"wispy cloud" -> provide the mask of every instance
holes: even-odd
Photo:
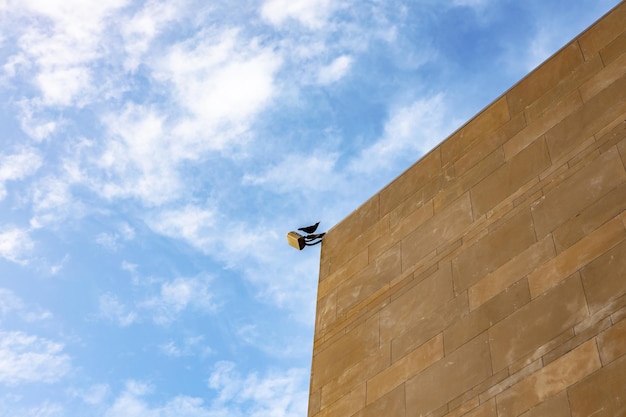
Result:
[[[7,195],[6,186],[6,182],[19,180],[35,173],[42,165],[42,158],[37,150],[29,148],[25,148],[15,153],[9,154],[0,154],[0,201],[4,199]]]
[[[455,120],[450,118],[452,113],[448,110],[443,93],[431,97],[417,100],[407,105],[399,107],[392,112],[385,123],[383,134],[377,141],[362,151],[358,157],[352,161],[350,168],[353,172],[372,173],[385,170],[403,160],[409,163],[416,160],[430,150],[450,133],[455,124]]]
[[[312,29],[318,29],[324,25],[330,14],[336,6],[338,2],[334,0],[269,0],[264,3],[261,9],[261,15],[274,25],[279,26],[292,19],[305,26]]]
[[[25,265],[29,263],[31,253],[35,245],[30,236],[28,229],[23,229],[10,225],[0,228],[0,257],[19,264]]]
[[[52,314],[48,311],[40,308],[28,305],[19,297],[15,293],[8,289],[4,288],[0,288],[0,319],[7,316],[15,314],[23,320],[29,322],[37,321],[52,318]]]
[[[21,332],[10,332],[0,331],[0,383],[7,385],[14,385],[23,383],[38,382],[50,383],[55,382],[64,377],[71,369],[70,357],[63,352],[64,346],[59,343]]]

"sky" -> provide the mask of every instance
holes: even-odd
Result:
[[[616,4],[618,0],[408,0],[210,0],[0,0],[0,416],[205,417],[306,417],[320,249],[318,245],[299,252],[287,244],[285,232],[320,221],[320,232],[332,227]]]

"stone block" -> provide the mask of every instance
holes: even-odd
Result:
[[[583,57],[577,43],[573,42],[566,46],[550,59],[542,64],[523,79],[509,91],[506,95],[512,115],[522,112],[525,108],[557,85],[561,80],[574,71],[579,66],[583,63]]]
[[[337,313],[340,314],[362,301],[386,285],[401,272],[400,258],[401,259],[400,245],[397,244],[370,262],[370,264],[361,271],[340,284],[337,290]]]
[[[626,231],[619,215],[606,223],[566,250],[560,253],[553,259],[540,267],[528,276],[528,280],[532,298],[534,298],[551,288],[598,257],[623,240],[626,236]],[[589,285],[592,285],[591,279]]]
[[[369,258],[374,259],[394,245],[398,243],[413,231],[434,216],[432,200],[416,209],[412,213],[408,213],[393,226],[392,226],[388,232],[381,235],[378,239],[371,243],[368,247]]]
[[[614,417],[626,415],[626,356],[622,356],[580,382],[574,386],[568,389],[568,394],[572,417]],[[571,366],[585,366],[584,361]]]
[[[324,279],[319,282],[318,289],[318,297],[323,297],[332,291],[336,290],[339,285],[346,280],[365,268],[369,261],[367,248],[362,248],[358,253],[334,272],[327,275]]]
[[[470,310],[474,310],[501,292],[505,290],[546,262],[555,256],[554,244],[551,236],[546,236],[544,239],[532,245],[527,249],[511,259],[503,265],[472,286],[468,288],[468,293]]]
[[[331,380],[321,388],[321,397],[320,402],[322,407],[326,407],[345,395],[354,390],[363,382],[387,368],[390,364],[391,355],[390,354],[390,344],[386,343],[381,346],[381,348],[352,366],[336,378]]]
[[[594,202],[615,188],[622,184],[626,183],[626,172],[616,148],[609,150],[565,180],[558,186],[550,191],[546,196],[531,208],[537,236],[541,238],[569,219],[577,215]]]
[[[626,354],[626,320],[622,320],[600,334],[597,339],[600,352],[600,356],[604,365],[605,365]]]
[[[611,11],[580,35],[578,41],[583,52],[585,59],[589,59],[596,54],[625,31],[624,23],[626,20],[626,5],[622,2]]]
[[[463,414],[464,417],[497,417],[497,411],[495,399],[491,399],[478,407],[471,411],[466,414]]]
[[[439,408],[466,391],[491,376],[491,370],[487,334],[484,333],[429,367],[405,383],[407,408],[414,415],[424,415]]]
[[[626,112],[626,74],[585,102],[583,106],[546,132],[545,136],[551,158],[555,161],[582,142],[600,131],[618,117]]]
[[[443,337],[441,333],[414,350],[379,373],[375,375],[367,381],[367,403],[369,404],[377,400],[390,392],[431,365],[439,360],[443,357]]]
[[[591,340],[554,362],[543,368],[497,396],[496,399],[499,417],[515,417],[557,394],[599,369],[601,365],[596,346],[595,341]]]
[[[525,305],[503,320],[497,323],[489,329],[491,355],[494,372],[497,372],[517,360],[541,347],[555,337],[587,317],[587,306],[581,282],[578,276],[573,276],[549,292]]]
[[[578,91],[574,90],[555,103],[512,138],[503,144],[503,148],[505,155],[505,159],[509,160],[539,138],[547,131],[558,123],[564,118],[582,106],[582,100]]]
[[[615,299],[626,293],[626,243],[624,229],[622,224],[621,235],[621,243],[605,253],[587,266],[581,270],[582,280],[587,298],[590,312],[594,312],[599,310]]]
[[[480,138],[487,137],[507,122],[510,118],[509,110],[506,98],[503,96],[495,101],[453,134],[440,145],[442,156],[442,163],[444,166],[454,161],[458,158]]]
[[[433,179],[441,174],[442,170],[441,156],[439,148],[434,149],[383,189],[380,192],[380,212],[382,216],[390,212],[409,197],[419,191],[422,187]]]
[[[477,217],[481,216],[519,189],[525,184],[534,178],[539,176],[541,172],[550,166],[550,158],[546,144],[542,138],[534,142],[471,189],[472,204],[474,209],[474,215]]]
[[[338,377],[356,363],[362,360],[375,352],[379,350],[379,318],[376,316],[363,322],[349,332],[344,334],[333,343],[315,354],[313,358],[313,362],[314,372],[312,372],[311,384],[312,390],[316,390],[324,385],[333,379]]]
[[[455,292],[458,294],[477,282],[488,274],[492,272],[518,254],[522,252],[535,243],[535,235],[530,210],[526,208],[522,208],[505,222],[458,255],[452,262],[454,285]]]
[[[600,50],[600,55],[602,60],[605,65],[607,65],[611,63],[620,56],[626,51],[626,32],[624,32],[618,36],[604,48]]]
[[[583,84],[580,86],[580,95],[583,101],[587,101],[601,91],[607,87],[613,82],[622,77],[626,71],[626,54],[622,54]]]
[[[563,78],[552,88],[548,90],[540,97],[525,108],[523,113],[529,123],[543,116],[543,114],[554,106],[565,96],[574,91],[583,83],[603,68],[603,63],[600,56],[595,56],[591,59],[574,68],[572,72]]]
[[[570,417],[569,403],[567,397],[566,391],[565,391],[545,400],[521,415],[520,417]]]
[[[362,383],[355,389],[327,407],[321,409],[318,413],[313,416],[317,417],[353,416],[353,415],[365,407],[365,383]]]
[[[332,253],[332,257],[337,257],[346,244],[354,240],[359,236],[363,234],[383,217],[380,213],[380,196],[376,194],[353,212],[341,222],[329,230],[324,238],[323,246],[325,246],[328,253]],[[347,260],[352,256],[343,256]],[[376,232],[374,236],[379,235]]]
[[[405,388],[403,384],[402,384],[376,401],[367,405],[362,411],[354,415],[354,417],[377,417],[381,416],[390,417],[406,417],[406,411]]]
[[[445,349],[446,353],[455,350],[464,343],[486,330],[493,325],[509,315],[530,301],[530,295],[527,282],[520,281],[469,314],[453,323],[444,333]]]
[[[471,168],[498,149],[501,149],[502,144],[526,127],[526,119],[522,112],[512,118],[490,135],[486,135],[479,140],[474,145],[461,155],[458,158],[454,163],[455,173],[457,177],[462,176]]]
[[[561,252],[574,244],[623,211],[626,206],[626,183],[615,188],[583,210],[577,215],[555,229],[553,233],[554,242],[557,252]]]
[[[466,229],[473,221],[472,210],[469,193],[466,193],[439,213],[435,215],[407,236],[402,241],[402,267],[403,271],[408,269],[419,261],[429,253],[447,242],[453,241],[462,235]]]
[[[465,193],[484,178],[490,174],[504,163],[504,155],[502,149],[498,148],[484,158],[436,195],[434,199],[435,210],[438,212]]]
[[[393,301],[380,311],[380,327],[381,343],[390,340],[415,326],[419,321],[440,307],[453,298],[452,277],[450,265],[448,264],[431,275],[393,300]]]
[[[415,321],[413,327],[408,328],[400,335],[392,339],[392,363],[394,363],[442,331],[465,314],[467,313],[467,296],[464,294],[451,300],[441,307],[429,314]]]

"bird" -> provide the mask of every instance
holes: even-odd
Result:
[[[298,230],[302,231],[307,234],[310,234],[314,233],[317,229],[320,222],[318,222],[313,225],[305,227],[299,228]]]

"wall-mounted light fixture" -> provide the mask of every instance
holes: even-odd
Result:
[[[314,233],[319,225],[319,221],[315,224],[310,226],[299,228],[298,230],[307,234],[302,236],[300,233],[293,231],[287,232],[287,240],[289,245],[301,251],[305,246],[312,246],[320,243],[325,233],[318,234],[314,234]]]

